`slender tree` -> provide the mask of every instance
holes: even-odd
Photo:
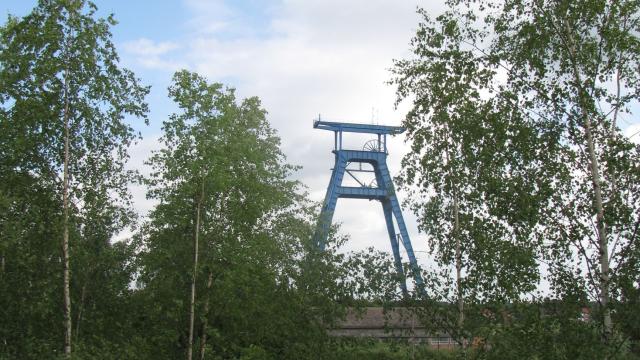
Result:
[[[149,89],[139,85],[133,73],[120,67],[109,29],[116,23],[112,16],[102,19],[96,18],[96,6],[82,0],[39,1],[32,12],[23,18],[10,18],[1,30],[0,47],[0,88],[2,104],[5,116],[2,120],[8,132],[3,133],[3,147],[10,149],[5,170],[10,171],[29,171],[39,182],[55,184],[61,194],[62,230],[60,245],[62,258],[64,353],[70,355],[72,348],[71,256],[73,252],[71,234],[91,228],[91,222],[84,216],[95,194],[108,194],[109,201],[124,211],[128,205],[126,185],[131,179],[131,174],[124,170],[128,147],[135,138],[133,130],[124,119],[125,114],[145,118],[147,109],[144,99]]]
[[[204,357],[206,347],[208,316],[213,279],[217,276],[214,271],[220,261],[220,254],[215,255],[226,241],[234,242],[243,236],[260,230],[255,228],[257,222],[267,214],[281,207],[290,205],[297,196],[294,191],[297,183],[287,180],[287,175],[293,168],[281,163],[283,156],[278,147],[279,141],[267,124],[264,111],[255,97],[237,104],[233,90],[224,90],[221,84],[210,84],[199,75],[185,71],[176,72],[169,94],[176,102],[183,112],[171,116],[170,120],[165,122],[163,141],[166,147],[154,155],[150,161],[155,170],[151,182],[153,189],[150,194],[173,207],[192,204],[193,214],[188,222],[193,225],[192,251],[188,330],[186,345],[186,355],[188,359],[193,358],[193,349],[196,338],[196,322],[201,318],[200,357]],[[198,285],[198,275],[204,272],[206,286]],[[195,294],[200,287],[203,294],[201,301]],[[197,315],[198,308],[203,309],[203,314]],[[157,215],[161,214],[162,209],[158,209]]]
[[[413,144],[404,178],[407,183],[418,185],[427,201],[416,206],[418,213],[441,215],[421,218],[430,220],[424,227],[449,218],[441,235],[437,229],[429,229],[433,238],[454,241],[467,225],[484,223],[469,219],[487,219],[495,231],[491,241],[483,244],[499,251],[501,241],[516,242],[512,258],[535,260],[545,271],[550,301],[561,300],[566,309],[555,314],[558,324],[578,316],[581,308],[597,300],[597,316],[604,345],[617,349],[611,307],[629,299],[621,294],[633,294],[629,264],[638,262],[634,250],[638,239],[639,149],[622,134],[621,121],[638,104],[640,44],[637,35],[640,24],[638,3],[633,1],[462,1],[449,1],[447,12],[433,21],[426,16],[413,42],[415,59],[398,62],[395,67],[400,98],[415,97],[414,106],[406,121]],[[462,243],[463,265],[474,266],[471,247],[481,245],[482,232],[472,231]],[[463,287],[478,284],[470,269],[462,271]],[[537,277],[525,278],[523,283],[535,284]],[[483,267],[482,274],[491,274],[490,267]],[[456,192],[440,185],[447,182]],[[449,172],[452,164],[461,164]]]
[[[517,96],[518,104],[534,115],[538,122],[555,126],[562,132],[558,140],[567,160],[567,176],[555,176],[559,184],[554,202],[553,229],[547,235],[558,251],[572,252],[574,272],[580,273],[588,292],[599,302],[604,340],[610,341],[613,330],[611,310],[612,294],[616,292],[614,279],[619,278],[619,266],[628,261],[629,250],[638,239],[633,230],[638,221],[638,188],[640,184],[637,174],[638,151],[621,132],[620,121],[622,114],[629,113],[640,97],[639,88],[640,44],[637,33],[640,28],[640,5],[635,1],[586,0],[582,1],[546,1],[480,2],[483,12],[479,17],[495,36],[487,50],[507,72],[506,86]],[[466,7],[470,2],[463,1],[457,3]],[[570,195],[560,196],[560,191]]]
[[[347,267],[342,266],[344,258],[332,252],[320,253],[311,244],[313,213],[299,193],[299,183],[290,179],[294,167],[286,164],[276,132],[269,125],[265,111],[257,98],[237,99],[233,90],[188,71],[178,71],[168,91],[180,109],[163,124],[163,146],[149,161],[153,168],[148,195],[159,200],[139,238],[141,271],[138,283],[141,294],[151,306],[148,310],[150,353],[146,356],[197,357],[201,359],[212,357],[234,358],[264,354],[283,359],[322,358],[328,354],[325,326],[334,322],[345,306],[335,301],[348,299]]]
[[[403,160],[402,186],[413,193],[411,205],[419,220],[419,228],[427,234],[432,252],[444,272],[426,278],[434,281],[429,287],[435,299],[456,304],[456,320],[448,322],[439,309],[429,321],[445,327],[464,345],[470,330],[465,324],[465,301],[474,304],[493,302],[502,303],[517,301],[522,295],[535,289],[539,273],[535,259],[540,242],[531,232],[538,220],[546,185],[540,169],[530,163],[534,153],[532,149],[536,141],[532,127],[517,110],[509,106],[507,94],[491,92],[490,88],[496,84],[497,72],[487,57],[479,56],[465,43],[481,40],[483,33],[465,25],[469,20],[454,12],[448,12],[433,20],[422,10],[423,20],[412,43],[414,58],[396,62],[394,71],[399,101],[411,97],[414,104],[404,121],[412,149]]]

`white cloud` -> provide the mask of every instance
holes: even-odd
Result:
[[[139,65],[147,68],[173,71],[183,67],[197,71],[211,80],[224,82],[237,88],[240,96],[257,96],[261,98],[273,125],[279,131],[285,153],[291,163],[304,166],[297,177],[307,185],[313,200],[319,201],[323,199],[333,163],[333,134],[312,129],[312,119],[320,113],[328,120],[398,125],[405,113],[394,109],[395,92],[393,87],[386,84],[391,75],[388,70],[392,65],[392,59],[409,56],[409,42],[419,21],[414,1],[359,0],[346,2],[336,0],[318,1],[286,0],[279,3],[254,3],[259,14],[245,14],[228,3],[218,0],[185,0],[185,4],[194,14],[186,25],[190,32],[180,44],[142,39],[125,45],[125,50],[136,57]],[[339,200],[334,221],[343,223],[342,230],[353,237],[348,249],[360,249],[372,245],[381,250],[391,250],[380,205],[376,202]],[[400,159],[407,149],[401,136],[390,141],[389,167],[394,175],[398,172]],[[404,211],[414,249],[421,251],[427,250],[424,238],[418,235],[415,219],[409,211]],[[359,138],[351,144],[359,149],[366,139]],[[444,5],[430,3],[426,5],[436,12]],[[150,204],[136,195],[141,202],[140,208],[146,210]],[[416,253],[420,259],[424,259],[423,253]],[[267,22],[259,17],[270,16]]]
[[[183,68],[194,70],[208,77],[210,81],[218,81],[236,87],[240,96],[259,96],[268,112],[270,120],[282,138],[283,149],[291,163],[304,166],[296,177],[308,186],[311,200],[323,201],[334,159],[332,154],[333,136],[330,132],[312,129],[312,119],[321,113],[324,119],[354,122],[373,122],[398,126],[405,113],[405,108],[394,109],[394,88],[386,83],[391,75],[388,70],[392,65],[392,60],[410,56],[409,44],[419,20],[414,1],[360,0],[345,1],[337,0],[284,0],[280,2],[255,2],[254,6],[263,6],[259,15],[271,17],[266,21],[257,21],[221,0],[184,0],[193,17],[185,24],[188,31],[179,42],[144,38],[124,44],[124,49],[143,68],[167,71],[167,80],[173,71]],[[376,202],[339,200],[333,222],[342,224],[342,231],[352,237],[345,250],[359,250],[371,246],[381,250],[391,251],[380,205]],[[428,263],[425,235],[418,233],[415,216],[406,209],[404,215],[416,255],[422,265]],[[389,168],[394,175],[400,171],[400,159],[409,149],[400,136],[390,140]],[[154,136],[132,149],[131,166],[145,171],[142,162],[158,144]],[[145,187],[137,186],[132,189],[139,214],[145,215],[156,203],[145,198]],[[625,127],[624,133],[635,142],[640,144],[640,124]],[[445,6],[438,2],[429,2],[425,5],[434,17]],[[361,146],[365,139],[358,138],[352,146]],[[401,191],[399,197],[401,201],[408,197]]]
[[[155,42],[151,40],[144,38],[140,38],[140,39],[128,42],[124,44],[124,50],[137,55],[152,56],[157,56],[162,55],[179,48],[179,45],[173,42],[168,41],[162,42]]]
[[[218,0],[185,0],[184,2],[186,6],[190,9],[195,17],[201,16],[210,18],[210,20],[216,20],[216,18],[227,18],[232,17],[233,13],[229,6],[226,5],[224,1]]]
[[[162,144],[159,141],[159,135],[150,135],[130,146],[128,150],[130,157],[125,166],[126,170],[136,170],[143,176],[148,177],[152,170],[145,162],[149,159],[153,152],[162,148]],[[141,220],[146,219],[150,212],[159,202],[154,199],[146,199],[147,188],[144,184],[135,183],[128,186],[129,193],[131,194],[135,211]],[[134,234],[134,227],[129,226],[113,236],[111,240],[113,243],[131,239]]]
[[[151,39],[141,38],[136,40],[127,42],[123,44],[123,49],[134,57],[136,62],[146,68],[156,69],[171,70],[177,69],[185,66],[181,62],[167,59],[166,55],[176,50],[180,49],[180,45],[174,42],[169,41],[155,42]]]
[[[229,7],[223,1],[213,0],[186,0],[185,3],[187,7],[194,15],[189,21],[187,25],[192,32],[200,34],[215,34],[227,29],[231,26],[229,20],[233,15],[233,13]]]
[[[130,147],[129,150],[131,157],[127,163],[127,169],[132,170],[136,170],[143,176],[148,177],[152,171],[151,167],[144,163],[149,159],[153,152],[161,149],[162,145],[159,141],[159,135],[150,135]],[[139,216],[146,217],[152,209],[159,203],[153,199],[147,199],[146,195],[147,189],[143,184],[133,184],[129,186],[129,190],[132,195],[136,210]]]

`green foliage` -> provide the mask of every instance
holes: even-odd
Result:
[[[575,304],[561,301],[540,301],[515,304],[506,308],[508,316],[497,316],[499,323],[492,326],[486,326],[479,330],[473,357],[480,359],[502,359],[514,357],[532,359],[589,359],[600,358],[623,359],[636,359],[628,350],[628,344],[618,338],[615,347],[606,346],[601,340],[601,335],[599,327],[588,319]]]
[[[429,296],[435,303],[446,302],[463,304],[493,301],[510,302],[535,289],[539,276],[537,260],[542,238],[534,232],[549,195],[549,183],[545,176],[546,166],[534,161],[542,152],[546,139],[554,136],[527,119],[511,106],[510,92],[492,92],[491,87],[497,82],[498,72],[491,64],[491,59],[477,55],[467,44],[482,38],[482,33],[469,25],[469,20],[453,12],[446,13],[433,20],[422,10],[424,18],[412,43],[415,58],[396,62],[394,83],[398,85],[398,101],[411,97],[414,105],[404,121],[412,146],[411,151],[403,160],[403,171],[399,179],[402,186],[410,192],[411,206],[419,220],[419,228],[427,234],[431,251],[440,269],[424,273]],[[440,312],[447,307],[439,308],[427,322],[455,334],[459,341],[470,336],[471,327],[459,328],[465,312],[453,307],[450,314]],[[546,136],[538,139],[538,133]]]
[[[62,341],[62,331],[52,332],[51,329],[59,328],[62,320],[62,313],[56,310],[61,307],[61,275],[59,271],[59,262],[51,260],[53,254],[59,254],[57,242],[49,240],[60,236],[59,222],[60,218],[59,198],[53,189],[41,186],[35,179],[27,174],[13,174],[9,176],[5,173],[0,184],[0,197],[2,205],[0,213],[0,232],[2,239],[0,246],[1,267],[0,273],[0,320],[3,324],[0,328],[0,358],[7,358],[19,355],[23,358],[40,358],[51,352],[51,348],[59,348]]]
[[[2,222],[0,226],[2,270],[0,281],[3,292],[0,337],[0,352],[16,358],[39,358],[55,356],[62,343],[62,266],[60,256],[60,244],[62,237],[62,199],[65,134],[65,117],[69,124],[69,170],[71,209],[70,220],[72,320],[74,328],[73,340],[93,346],[123,340],[121,319],[127,307],[118,306],[126,300],[133,269],[128,265],[133,254],[124,244],[110,245],[112,235],[131,223],[132,217],[127,186],[134,174],[124,170],[128,148],[137,137],[124,116],[146,118],[147,106],[143,100],[149,89],[141,86],[131,72],[119,66],[118,57],[111,39],[110,29],[115,23],[114,18],[96,19],[96,6],[84,1],[40,1],[31,13],[22,18],[9,17],[0,30],[0,200]]]
[[[195,280],[195,354],[206,359],[387,359],[520,358],[543,359],[633,358],[639,352],[640,201],[640,149],[622,135],[619,124],[622,114],[631,114],[639,99],[640,21],[638,1],[448,1],[448,11],[433,19],[424,12],[412,44],[413,58],[396,62],[393,71],[399,101],[411,99],[413,105],[404,122],[411,144],[400,178],[428,241],[438,268],[424,271],[428,295],[406,300],[398,290],[393,262],[389,255],[371,250],[346,255],[337,251],[344,240],[334,231],[323,253],[310,242],[316,217],[280,148],[280,141],[258,98],[237,99],[234,90],[185,70],[175,73],[168,93],[179,109],[163,123],[162,147],[150,159],[149,196],[159,203],[131,241],[112,243],[113,235],[135,222],[127,187],[137,175],[124,169],[128,147],[137,139],[128,118],[146,119],[148,88],[120,64],[111,36],[114,17],[97,18],[95,4],[81,0],[43,0],[24,18],[9,17],[0,30],[0,325],[0,359],[63,358],[63,280],[60,244],[66,224],[70,233],[74,359],[182,359],[189,342],[191,283]],[[411,307],[432,333],[447,332],[468,348],[434,352],[427,345],[329,338],[325,330],[345,316],[347,308],[373,305]],[[70,215],[67,225],[63,212],[63,177],[67,128],[69,141]],[[544,295],[535,294],[542,280],[549,284]]]
[[[199,252],[202,260],[197,267],[196,348],[207,337],[205,352],[209,357],[272,358],[315,358],[325,351],[324,322],[331,323],[340,311],[334,302],[344,296],[336,279],[342,275],[334,263],[334,253],[319,253],[310,246],[312,214],[297,193],[299,184],[288,179],[293,168],[286,164],[279,148],[279,140],[268,124],[265,113],[256,97],[237,101],[233,89],[224,89],[221,84],[211,84],[195,73],[179,71],[168,91],[182,110],[164,123],[163,148],[149,160],[154,169],[150,182],[152,189],[149,194],[160,201],[140,235],[139,240],[141,274],[138,279],[139,293],[146,303],[155,305],[145,312],[154,326],[146,329],[150,352],[140,356],[152,358],[182,357],[187,344],[188,289],[190,285],[196,205],[202,204]]]
[[[637,33],[640,23],[640,9],[635,1],[610,2],[591,0],[568,2],[520,1],[449,1],[447,10],[433,20],[422,10],[423,19],[412,42],[413,58],[395,62],[393,82],[398,86],[398,101],[411,98],[413,105],[404,122],[413,147],[405,159],[401,183],[412,192],[412,208],[419,218],[420,229],[426,232],[437,262],[446,269],[426,273],[430,298],[447,302],[467,302],[468,324],[458,333],[468,337],[483,331],[472,319],[476,312],[496,302],[506,309],[525,298],[531,299],[542,278],[550,285],[546,296],[579,308],[596,302],[593,324],[583,333],[600,333],[600,341],[583,334],[561,346],[561,354],[539,353],[540,357],[588,357],[589,351],[611,357],[619,349],[617,345],[638,337],[627,316],[611,315],[612,308],[629,315],[637,302],[637,253],[640,183],[638,172],[640,149],[623,136],[619,124],[621,114],[630,113],[638,103],[640,48]],[[542,328],[565,324],[574,315],[555,313],[539,324]],[[500,353],[497,358],[527,353],[521,348],[506,345],[514,353]],[[492,337],[492,350],[498,355],[498,342],[503,337]],[[569,349],[583,341],[582,355]],[[613,317],[618,329],[627,333],[616,333],[610,322]],[[437,321],[454,317],[438,313]],[[454,268],[460,272],[456,283]]]
[[[428,345],[420,344],[414,344],[402,342],[385,342],[377,340],[361,339],[351,339],[347,340],[336,340],[333,345],[335,347],[334,354],[334,359],[345,360],[357,359],[370,360],[396,360],[423,359],[444,360],[455,359],[463,353],[454,350],[450,350],[446,349],[438,350],[431,349]]]

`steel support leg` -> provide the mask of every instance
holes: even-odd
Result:
[[[387,192],[387,200],[389,203],[399,229],[401,240],[408,256],[412,274],[419,289],[422,289],[423,285],[423,281],[420,272],[414,253],[407,229],[402,214],[401,208],[395,193],[395,191],[391,177],[385,161],[377,164],[376,169],[379,185],[380,186],[385,188]]]
[[[319,221],[316,228],[314,239],[320,250],[324,251],[331,224],[338,197],[338,188],[341,184],[343,179],[347,163],[346,159],[339,150],[336,154],[336,159],[335,164],[325,198],[322,207]]]
[[[335,153],[335,164],[325,198],[322,207],[320,216],[314,236],[314,240],[320,250],[324,251],[338,197],[367,199],[381,201],[394,258],[394,263],[396,270],[402,279],[400,286],[403,292],[407,295],[407,290],[398,241],[393,219],[395,217],[402,244],[406,251],[408,258],[411,272],[419,292],[424,292],[423,282],[398,200],[396,196],[392,180],[386,164],[386,153],[380,152],[368,152],[341,150],[339,135],[338,137],[338,149]],[[359,163],[367,162],[373,166],[378,188],[357,188],[341,187],[348,162]]]
[[[397,239],[393,221],[393,216],[391,204],[388,200],[382,200],[381,202],[383,209],[385,219],[394,257],[394,261],[395,267],[400,279],[400,286],[404,294],[406,294],[407,290],[403,268],[401,257],[399,249],[399,243]]]

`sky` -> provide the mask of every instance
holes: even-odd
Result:
[[[399,125],[407,110],[407,103],[395,108],[395,88],[388,84],[393,59],[410,57],[409,44],[419,21],[417,6],[422,6],[433,16],[442,12],[444,0],[417,2],[413,0],[277,0],[269,1],[247,0],[179,0],[169,1],[95,0],[101,17],[113,13],[119,24],[112,28],[113,39],[124,66],[134,71],[144,84],[152,87],[148,100],[151,110],[149,127],[137,121],[133,126],[142,133],[144,139],[131,149],[130,167],[146,172],[143,162],[158,145],[162,122],[176,109],[166,94],[173,72],[183,68],[198,72],[213,82],[220,82],[235,88],[239,97],[258,96],[269,113],[268,118],[281,137],[283,149],[290,163],[303,167],[294,176],[307,186],[311,200],[320,202],[324,197],[333,165],[333,133],[313,129],[312,122],[320,113],[324,120]],[[352,237],[343,250],[357,250],[372,246],[379,250],[391,252],[381,207],[377,202],[339,199],[333,222],[341,223],[342,232]],[[404,215],[419,264],[427,263],[427,242],[424,234],[418,233],[415,217],[406,209]],[[400,172],[400,160],[409,148],[401,135],[390,140],[388,164],[393,176]],[[31,0],[3,0],[0,4],[0,16],[27,14],[37,1]],[[131,187],[137,211],[144,216],[155,204],[145,198],[145,188]],[[630,119],[621,119],[628,135],[640,130],[640,125]],[[360,148],[367,139],[360,136],[344,140],[350,147]],[[400,202],[406,199],[405,193],[399,192]],[[131,233],[125,232],[118,236],[123,239]]]
[[[443,7],[442,1],[417,2],[402,0],[323,0],[239,1],[205,0],[145,1],[95,0],[100,17],[113,13],[119,24],[112,28],[113,39],[124,66],[134,71],[143,83],[152,87],[148,100],[151,110],[149,127],[137,122],[133,126],[142,133],[144,139],[131,149],[130,167],[146,171],[143,163],[153,149],[158,149],[162,123],[176,109],[166,94],[174,71],[184,68],[200,73],[213,82],[220,82],[235,88],[240,97],[259,96],[273,126],[278,132],[288,161],[303,168],[294,176],[307,186],[311,200],[320,202],[324,197],[333,165],[333,136],[331,132],[313,129],[312,122],[320,113],[323,120],[400,125],[407,106],[394,107],[396,89],[388,83],[393,60],[410,56],[409,43],[420,19],[416,11],[418,4],[436,15]],[[391,253],[381,206],[375,201],[339,199],[333,223],[340,223],[342,232],[352,237],[343,250],[359,250],[370,246]],[[419,264],[424,264],[427,258],[427,245],[424,235],[418,233],[415,218],[407,209],[404,216]],[[400,172],[400,160],[408,148],[402,135],[390,139],[388,165],[393,176]],[[27,14],[37,1],[31,0],[3,0],[0,6],[0,16]],[[131,187],[137,211],[144,216],[155,204],[145,198],[145,188]],[[345,144],[360,149],[368,138],[357,136],[350,139],[345,134]],[[399,201],[406,199],[401,191]],[[130,235],[125,231],[120,237]]]

